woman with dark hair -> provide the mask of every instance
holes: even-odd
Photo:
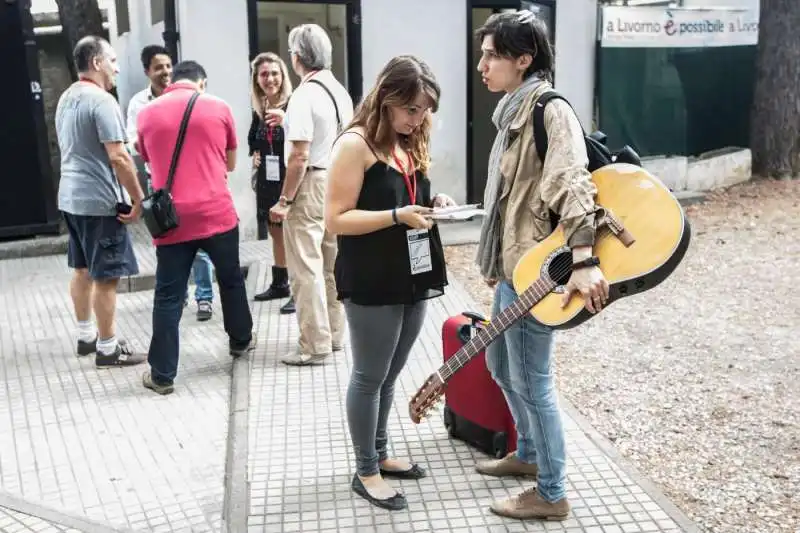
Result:
[[[427,475],[421,467],[408,461],[389,457],[387,427],[396,381],[420,332],[425,316],[426,300],[442,295],[447,282],[443,250],[438,230],[429,217],[433,207],[456,205],[446,194],[431,195],[429,143],[432,113],[438,109],[440,89],[428,66],[414,56],[400,56],[391,60],[380,73],[376,84],[355,112],[353,120],[334,145],[326,203],[326,224],[329,231],[340,236],[335,269],[338,297],[344,303],[351,339],[353,367],[346,400],[348,421],[356,458],[356,470],[351,489],[374,505],[396,511],[406,507],[406,498],[387,484],[384,478],[418,479]]]
[[[251,124],[248,136],[249,152],[253,159],[252,187],[256,193],[258,232],[258,240],[264,240],[272,236],[274,264],[272,268],[272,282],[264,292],[254,295],[256,301],[266,301],[290,296],[290,292],[283,232],[281,222],[270,222],[269,210],[279,199],[286,173],[284,157],[284,133],[283,120],[287,104],[292,92],[292,85],[285,62],[271,51],[257,55],[251,63],[251,96],[253,111]],[[291,298],[281,309],[281,313],[287,314],[295,312],[294,302]]]
[[[485,216],[478,247],[477,262],[488,285],[496,288],[492,315],[496,316],[519,298],[511,281],[512,272],[522,255],[553,232],[550,212],[557,214],[576,264],[563,296],[565,304],[574,292],[580,292],[590,313],[599,311],[608,298],[608,284],[597,266],[578,266],[579,262],[592,256],[595,230],[595,188],[587,169],[588,161],[582,127],[568,103],[558,99],[550,100],[544,111],[544,121],[549,141],[545,161],[538,160],[533,137],[533,108],[540,96],[551,88],[554,58],[546,26],[529,11],[492,15],[477,32],[483,53],[477,68],[490,92],[506,92],[491,117],[498,131],[491,151],[484,200]],[[499,515],[522,519],[564,520],[571,509],[566,498],[566,459],[565,440],[554,381],[552,358],[553,337],[551,329],[527,316],[510,327],[486,349],[487,366],[507,399],[518,433],[517,449],[502,459],[481,462],[476,467],[480,473],[496,476],[537,476],[537,485],[512,498],[492,503],[491,510]]]

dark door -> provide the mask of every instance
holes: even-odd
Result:
[[[537,14],[547,24],[553,43],[555,32],[555,0],[545,0],[535,1],[473,0],[468,12],[469,26],[469,71],[468,78],[467,143],[468,148],[467,165],[467,202],[482,202],[487,176],[489,155],[496,131],[491,119],[492,113],[504,93],[492,93],[485,87],[477,70],[477,65],[481,57],[480,44],[474,36],[477,29],[494,13],[527,9]]]
[[[55,210],[55,188],[52,179],[44,119],[43,95],[40,78],[36,46],[31,16],[25,2],[2,2],[0,4],[0,70],[4,75],[0,88],[0,147],[0,239],[58,232],[57,214]]]

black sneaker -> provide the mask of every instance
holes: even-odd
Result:
[[[166,395],[170,394],[174,392],[174,384],[158,384],[152,380],[152,376],[150,371],[146,371],[142,377],[143,386],[161,395]]]
[[[105,354],[98,350],[96,353],[95,360],[96,367],[101,368],[132,366],[145,362],[147,358],[146,354],[136,354],[124,340],[120,340],[114,353],[110,354]]]
[[[207,321],[211,319],[213,314],[213,309],[211,301],[199,301],[197,305],[198,306],[197,311],[196,317],[198,321]]]
[[[296,312],[295,301],[293,297],[291,297],[289,301],[280,308],[280,313],[283,314],[293,314]]]
[[[77,340],[77,347],[76,351],[78,356],[87,356],[92,354],[96,352],[97,338],[96,336],[95,339],[90,341]]]
[[[239,346],[232,342],[229,343],[229,352],[232,357],[239,357],[245,355],[250,352],[254,350],[256,346],[256,341],[255,337],[252,337],[248,344],[244,346]]]

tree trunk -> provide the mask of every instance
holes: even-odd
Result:
[[[756,75],[753,106],[751,112],[751,127],[750,142],[753,160],[753,174],[764,177],[793,177],[800,174],[800,92],[797,87],[800,75],[800,0],[760,0],[759,38],[756,65]]]
[[[75,46],[80,39],[88,35],[103,37],[105,33],[101,12],[97,0],[56,0],[62,27],[62,36],[64,37],[67,50],[67,61],[73,80],[77,80],[77,74],[72,55]]]

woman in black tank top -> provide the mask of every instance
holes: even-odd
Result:
[[[349,428],[356,456],[357,471],[352,480],[352,490],[375,505],[394,510],[406,508],[406,499],[385,482],[386,477],[417,479],[426,476],[424,468],[405,460],[389,458],[387,424],[393,398],[394,385],[421,330],[428,299],[442,295],[448,280],[439,230],[429,217],[434,206],[455,205],[447,195],[431,196],[431,183],[426,174],[430,164],[428,148],[432,113],[438,108],[440,89],[428,66],[413,56],[400,56],[391,60],[379,75],[377,83],[358,108],[350,125],[334,144],[325,213],[327,229],[338,236],[338,251],[335,268],[338,297],[344,304],[349,326],[353,367],[346,401]]]

